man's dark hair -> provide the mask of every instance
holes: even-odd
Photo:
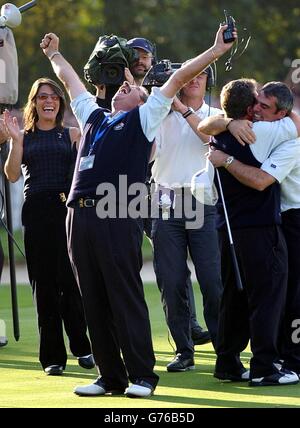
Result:
[[[287,110],[287,115],[292,111],[293,105],[294,99],[293,101],[293,96],[291,91],[287,85],[281,82],[277,82],[273,81],[265,84],[261,89],[261,90],[267,98],[272,97],[276,98],[276,106],[277,110],[276,113],[281,110]]]
[[[234,119],[238,119],[242,118],[248,114],[248,108],[254,106],[256,101],[257,83],[254,79],[242,78],[243,79],[234,80],[226,84],[222,89],[220,97],[221,103],[222,108],[226,114],[226,116]]]

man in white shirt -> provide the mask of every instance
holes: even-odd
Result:
[[[176,356],[167,366],[168,372],[183,372],[194,368],[194,351],[193,342],[190,331],[190,310],[188,298],[189,289],[186,280],[187,270],[187,256],[189,251],[194,264],[197,278],[202,292],[204,316],[213,344],[215,344],[217,330],[219,306],[222,287],[220,268],[220,260],[215,221],[215,206],[201,206],[191,194],[190,189],[191,178],[198,169],[205,166],[206,160],[205,154],[207,150],[205,143],[209,140],[204,134],[201,140],[196,133],[198,124],[206,117],[210,115],[220,114],[220,110],[207,105],[204,100],[208,75],[208,69],[196,77],[182,88],[179,99],[174,99],[173,110],[163,122],[156,137],[156,150],[155,159],[152,169],[152,177],[156,184],[157,189],[153,199],[161,207],[159,215],[153,219],[152,235],[158,286],[162,294],[162,301],[168,326],[176,346]],[[198,214],[200,218],[193,223],[188,211],[193,215]],[[169,208],[163,206],[163,200],[172,199]],[[182,209],[177,215],[176,210],[180,205]]]

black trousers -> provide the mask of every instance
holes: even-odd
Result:
[[[97,217],[96,208],[68,208],[67,231],[69,251],[76,277],[82,293],[94,357],[102,378],[109,388],[125,388],[128,384],[128,378],[132,383],[141,378],[155,387],[158,381],[158,377],[153,371],[155,360],[152,343],[148,310],[145,300],[142,281],[140,275],[142,264],[141,246],[142,242],[142,222],[130,218],[122,219],[101,219]]]
[[[196,305],[191,277],[191,273],[189,269],[187,269],[187,276],[186,281],[188,289],[188,295],[190,315],[190,327],[192,331],[194,330],[196,331],[203,330],[199,323],[197,319]],[[149,217],[143,219],[143,229],[147,237],[150,241],[152,246],[151,231],[152,233],[152,219]],[[157,277],[155,258],[153,260],[153,266],[155,274]]]
[[[281,356],[284,360],[284,367],[294,371],[300,374],[300,341],[299,332],[297,336],[296,328],[300,326],[300,209],[291,209],[282,213],[283,230],[288,249],[288,283],[287,296],[284,319],[283,333],[280,338],[280,346]]]
[[[222,265],[222,274],[224,289],[221,305],[217,345],[217,354],[216,371],[223,372],[238,373],[242,366],[240,359],[240,354],[246,347],[250,338],[252,356],[250,363],[250,374],[251,378],[267,376],[277,371],[273,364],[279,359],[278,341],[285,303],[287,286],[287,250],[285,240],[281,228],[276,226],[257,228],[249,228],[232,231],[244,289],[243,293],[237,290],[227,234],[226,232],[220,232],[220,242]]]
[[[89,341],[81,296],[71,267],[67,249],[66,231],[65,227],[66,207],[61,201],[58,194],[44,193],[26,200],[23,207],[22,218],[24,229],[25,250],[29,277],[33,292],[37,310],[40,339],[40,346],[39,357],[43,368],[55,364],[65,367],[67,359],[63,333],[63,323],[68,337],[71,352],[76,356],[83,356],[92,353]]]
[[[162,294],[162,301],[168,326],[176,346],[176,352],[188,358],[193,356],[194,350],[191,334],[191,328],[189,294],[189,284],[187,280],[188,273],[187,258],[189,252],[193,262],[203,298],[204,318],[214,344],[216,340],[219,312],[219,308],[222,290],[220,258],[217,233],[215,225],[215,207],[205,206],[203,227],[192,229],[186,227],[186,218],[170,218],[166,220],[162,218],[154,219],[152,233],[157,280],[159,288]]]

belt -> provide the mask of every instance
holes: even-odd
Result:
[[[68,194],[64,192],[58,193],[59,192],[47,191],[41,191],[43,192],[38,192],[31,194],[27,195],[25,199],[29,201],[32,201],[37,203],[41,203],[49,201],[55,201],[59,200],[63,203],[67,202],[67,198]]]
[[[99,200],[100,199],[84,198],[79,198],[76,202],[75,200],[75,205],[80,207],[81,208],[88,208],[95,207],[97,204]]]

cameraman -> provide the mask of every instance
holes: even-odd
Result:
[[[155,58],[155,47],[151,42],[144,38],[133,38],[127,42],[127,47],[135,49],[138,53],[139,57],[136,61],[129,65],[129,68],[125,68],[125,80],[132,84],[136,85],[141,86],[143,82],[145,76],[148,72],[152,65],[153,61]],[[120,86],[115,85],[106,85],[102,83],[94,83],[94,84],[96,91],[97,102],[100,107],[106,108],[110,110],[111,106],[111,101]]]
[[[136,49],[139,55],[138,60],[133,63],[129,68],[132,75],[134,79],[135,84],[141,86],[146,75],[150,69],[156,59],[155,46],[151,42],[144,38],[133,38],[126,43],[128,47]]]

